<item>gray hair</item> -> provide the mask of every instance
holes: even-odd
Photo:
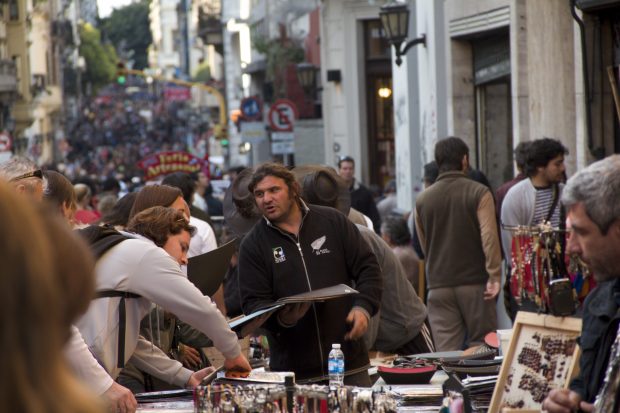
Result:
[[[39,169],[37,165],[31,160],[24,157],[16,156],[1,164],[0,165],[0,179],[7,181],[20,176]]]
[[[579,172],[569,179],[563,191],[562,200],[564,206],[568,208],[578,203],[582,203],[588,216],[598,227],[604,236],[616,219],[620,218],[620,155],[613,155],[594,163]]]
[[[9,182],[13,179],[37,170],[39,168],[37,164],[28,158],[19,156],[15,156],[0,165],[0,179]],[[44,176],[41,181],[39,178],[31,179],[25,179],[19,182],[25,187],[26,192],[33,193],[37,191],[38,186],[42,184],[44,189],[47,187],[47,178]]]

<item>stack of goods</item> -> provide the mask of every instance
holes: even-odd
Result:
[[[485,335],[485,344],[468,350],[461,357],[442,358],[439,362],[443,370],[448,374],[449,378],[444,384],[445,393],[450,395],[456,393],[462,397],[462,404],[466,413],[480,411],[487,411],[491,402],[494,389],[498,379],[503,360],[503,357],[497,357],[499,341],[495,332]]]
[[[468,377],[473,377],[498,375],[502,364],[502,359],[485,360],[473,359],[467,359],[455,361],[445,360],[440,363],[444,371],[449,374],[456,374],[459,378],[464,379]]]
[[[444,384],[444,388],[447,394],[456,393],[462,396],[465,413],[483,411],[488,411],[491,401],[494,389],[498,379],[498,374],[485,376],[469,377],[462,379],[455,375],[451,375],[449,379]]]
[[[443,389],[441,385],[410,385],[408,386],[393,386],[388,390],[386,390],[386,394],[396,400],[398,404],[398,412],[438,412],[441,406],[444,394]]]

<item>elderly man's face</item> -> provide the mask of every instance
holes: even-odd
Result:
[[[579,255],[592,271],[597,281],[605,281],[614,278],[620,277],[620,260],[618,260],[618,251],[620,251],[620,221],[613,222],[606,235],[603,235],[597,225],[588,216],[583,203],[579,203],[572,206],[569,210],[567,216],[570,228],[573,229],[567,243],[567,252],[573,254]]]

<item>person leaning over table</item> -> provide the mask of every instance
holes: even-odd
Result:
[[[553,389],[543,403],[543,409],[551,413],[570,413],[579,409],[586,412],[618,412],[618,404],[620,375],[618,370],[620,333],[618,326],[620,319],[620,261],[617,256],[620,249],[620,155],[614,155],[594,163],[580,171],[568,181],[562,194],[562,201],[567,210],[567,225],[572,231],[567,242],[567,253],[579,255],[589,267],[599,284],[587,297],[584,306],[582,329],[579,341],[582,351],[578,375],[570,384],[569,389]]]
[[[114,379],[130,359],[137,367],[153,376],[175,385],[194,387],[210,370],[204,369],[194,372],[183,367],[180,362],[171,359],[145,339],[139,335],[140,321],[150,311],[151,303],[155,303],[205,334],[213,340],[215,346],[226,358],[224,367],[229,370],[251,371],[251,367],[241,352],[236,335],[229,327],[224,317],[208,297],[204,296],[183,274],[179,262],[151,240],[137,234],[121,233],[106,227],[89,227],[79,231],[88,240],[98,259],[96,269],[98,298],[92,301],[88,311],[76,323],[92,353]],[[181,229],[163,225],[156,227],[158,238],[167,239],[182,233],[188,237],[194,230],[179,213]],[[118,328],[122,322],[120,309],[125,306],[125,329]],[[188,246],[176,245],[187,253]],[[117,293],[126,294],[127,298],[118,297]]]

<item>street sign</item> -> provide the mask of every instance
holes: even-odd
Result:
[[[282,132],[293,132],[294,124],[298,112],[295,104],[291,101],[287,99],[278,99],[271,107],[268,114],[268,121],[269,125],[273,131]]]
[[[276,155],[277,154],[294,154],[295,150],[294,141],[278,141],[276,142],[272,142],[271,144],[272,154]]]
[[[249,121],[254,120],[260,120],[262,117],[262,104],[259,98],[252,96],[243,99],[240,104],[240,109],[242,113],[244,119]]]
[[[292,132],[272,132],[271,137],[273,142],[274,141],[290,141],[294,140],[294,133]]]
[[[241,122],[241,133],[242,141],[252,143],[258,143],[266,140],[266,135],[265,126],[263,122]]]

